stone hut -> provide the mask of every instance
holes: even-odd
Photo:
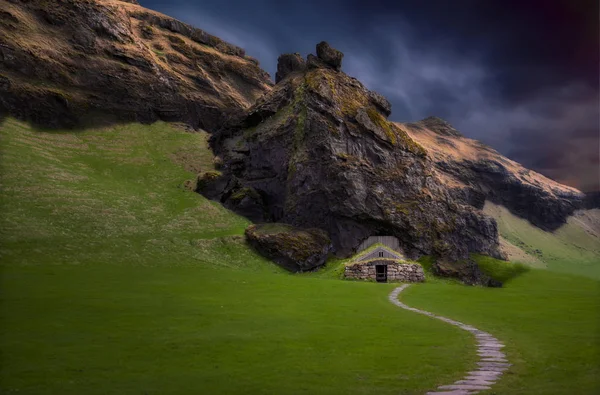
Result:
[[[408,263],[402,253],[396,251],[385,245],[381,244],[366,253],[358,256],[357,259],[352,261],[345,266],[345,278],[360,279],[372,279],[378,282],[398,281],[407,282],[421,282],[425,280],[423,268],[419,264],[413,263]]]

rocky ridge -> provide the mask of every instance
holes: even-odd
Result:
[[[52,2],[13,0],[0,0],[0,111],[45,127],[79,127],[87,123],[132,121],[151,122],[158,120],[185,122],[193,127],[214,130],[229,116],[250,106],[259,96],[269,91],[272,84],[267,73],[260,69],[257,61],[245,55],[244,50],[207,33],[164,15],[139,6],[136,1],[96,0],[63,0],[58,6]]]
[[[529,221],[534,225],[546,231],[553,231],[566,223],[567,218],[577,210],[598,207],[597,196],[593,194],[586,195],[578,190],[558,183],[524,167],[500,154],[490,147],[476,140],[468,139],[446,122],[436,117],[430,117],[415,123],[396,124],[426,149],[440,177],[454,196],[465,204],[469,204],[478,209],[483,209],[486,200],[505,206],[514,214]]]

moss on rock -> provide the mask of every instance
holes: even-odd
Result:
[[[326,260],[328,255],[332,248],[331,241],[327,233],[319,229],[303,229],[280,223],[253,224],[247,228],[245,233],[248,241],[258,252],[274,261],[288,270],[295,272],[311,270],[323,265]]]
[[[390,122],[389,122],[373,107],[367,108],[367,113],[371,121],[378,127],[383,130],[392,144],[393,145],[397,145],[397,138],[396,134],[393,129]]]
[[[231,200],[239,202],[240,201],[247,197],[254,199],[260,199],[260,195],[258,193],[254,188],[248,187],[243,187],[233,193],[230,197]]]

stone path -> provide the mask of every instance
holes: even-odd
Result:
[[[505,355],[501,350],[504,346],[502,343],[490,334],[468,325],[432,313],[407,306],[398,300],[398,295],[411,284],[405,284],[396,288],[390,293],[389,298],[390,302],[404,309],[432,317],[456,326],[473,334],[478,341],[477,350],[480,359],[477,363],[478,369],[468,372],[464,378],[450,385],[445,385],[439,386],[437,390],[431,392],[427,392],[427,395],[458,395],[475,394],[483,390],[488,390],[502,375],[511,365],[508,362]]]

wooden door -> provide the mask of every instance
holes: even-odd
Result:
[[[376,281],[379,282],[387,282],[387,265],[376,265]]]

